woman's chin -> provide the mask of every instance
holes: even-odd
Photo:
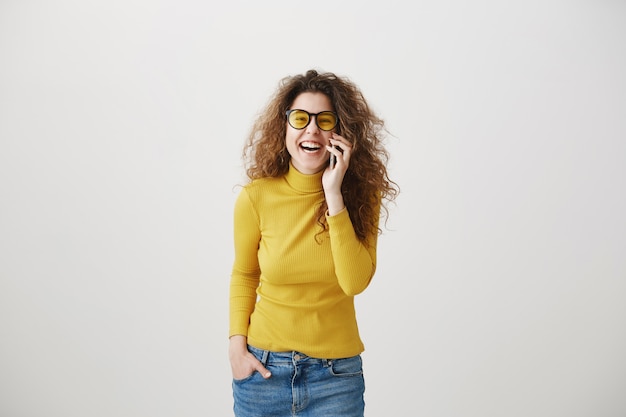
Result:
[[[323,156],[317,156],[315,159],[306,154],[306,158],[292,158],[292,163],[295,168],[300,172],[304,174],[312,174],[317,173],[324,169],[328,164],[327,157]]]

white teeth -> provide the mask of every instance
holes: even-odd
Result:
[[[301,148],[306,151],[316,151],[320,149],[321,147],[321,145],[317,143],[313,142],[304,142],[300,144],[300,146]]]

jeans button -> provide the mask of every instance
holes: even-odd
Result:
[[[302,356],[299,354],[295,354],[294,356],[294,360],[298,361],[302,359]]]

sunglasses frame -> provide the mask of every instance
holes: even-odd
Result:
[[[309,113],[308,111],[300,109],[293,109],[285,111],[285,114],[287,118],[288,124],[293,128],[297,130],[301,130],[306,128],[311,122],[313,116],[315,116],[315,122],[318,127],[319,128],[324,131],[331,131],[338,125],[339,121],[338,115],[332,111],[323,111],[315,114],[313,113]],[[308,116],[308,120],[306,124],[302,127],[298,128],[292,125],[289,119],[290,114],[295,111],[300,111],[306,113]],[[335,118],[335,124],[332,128],[327,130],[323,128],[319,125],[317,116],[326,113],[331,113]]]

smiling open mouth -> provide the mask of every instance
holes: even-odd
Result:
[[[307,152],[315,152],[321,149],[321,145],[319,143],[311,142],[304,142],[300,144],[301,149],[302,149]]]

